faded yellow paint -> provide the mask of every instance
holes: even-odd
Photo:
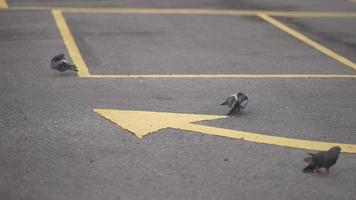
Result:
[[[114,122],[123,128],[128,130],[132,132],[140,138],[148,134],[156,131],[162,129],[170,127],[180,127],[185,125],[185,124],[197,121],[218,119],[227,117],[226,116],[204,115],[182,114],[177,113],[153,112],[140,111],[124,110],[94,109],[94,111],[108,119]]]
[[[177,129],[187,130],[210,135],[226,137],[244,140],[247,141],[265,144],[269,144],[274,145],[286,147],[310,150],[321,151],[327,150],[334,146],[341,146],[342,152],[349,153],[356,153],[356,145],[352,144],[331,143],[318,141],[297,139],[261,134],[243,131],[239,131],[226,129],[194,124],[185,124],[185,127],[172,127]]]
[[[123,74],[113,75],[102,75],[91,74],[85,78],[356,78],[356,74],[354,75],[350,74],[147,74],[127,75]]]
[[[65,44],[73,62],[77,66],[78,70],[78,76],[81,77],[86,77],[90,75],[89,72],[88,68],[76,44],[68,26],[65,19],[64,18],[62,12],[59,10],[52,10],[52,13],[55,20],[57,26]]]
[[[0,0],[0,9],[8,9],[8,5],[6,0]]]
[[[183,9],[178,8],[174,9],[170,8],[139,8],[107,7],[49,7],[43,6],[35,7],[32,6],[28,7],[11,7],[11,9],[16,10],[60,10],[63,12],[86,13],[110,13],[133,14],[173,14],[196,15],[234,15],[251,16],[255,16],[258,14],[264,14],[272,16],[297,17],[356,17],[356,12],[324,12],[302,11],[277,11],[255,10],[215,9],[193,9],[189,8]]]
[[[355,70],[356,70],[356,64],[351,61],[348,59],[340,55],[320,44],[312,40],[306,36],[296,31],[282,23],[275,19],[265,14],[258,14],[258,16],[273,25],[289,34],[305,43],[321,52],[322,53],[330,57],[347,66]]]
[[[219,119],[226,118],[226,116],[208,115],[187,114],[175,113],[150,112],[144,111],[120,110],[98,109],[94,109],[94,111],[108,119],[123,128],[135,134],[140,138],[155,131],[166,128],[172,128],[199,133],[244,140],[257,143],[268,144],[286,147],[320,151],[329,149],[333,146],[341,146],[342,152],[349,153],[356,153],[356,145],[352,144],[333,143],[309,140],[295,139],[291,138],[267,135],[243,131],[239,131],[202,125],[195,124],[191,123],[196,121]]]

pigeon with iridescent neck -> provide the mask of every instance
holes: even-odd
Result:
[[[225,102],[224,102],[220,105],[228,105],[231,109],[227,115],[230,115],[241,112],[247,105],[248,101],[248,97],[243,93],[242,92],[238,92],[238,93],[233,94],[228,97]]]

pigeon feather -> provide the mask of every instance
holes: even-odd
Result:
[[[76,66],[73,64],[69,63],[69,61],[65,58],[64,54],[60,54],[55,56],[51,59],[51,65],[50,63],[51,68],[60,72],[63,72],[67,70],[78,71]]]
[[[334,165],[335,165],[338,159],[341,149],[340,147],[336,146],[334,147],[333,147],[327,151],[323,151],[316,153],[308,153],[309,155],[309,157],[304,158],[304,161],[308,163],[308,167],[307,165],[303,170],[303,172],[312,172],[317,170],[321,168],[325,168],[327,172],[328,173],[329,173],[329,169]]]
[[[231,115],[235,113],[238,113],[246,107],[248,102],[248,97],[244,94],[242,92],[238,92],[238,93],[233,94],[228,97],[225,101],[226,102],[221,103],[221,105],[228,105],[231,109],[227,115]]]

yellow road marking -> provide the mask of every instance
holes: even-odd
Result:
[[[61,35],[74,64],[78,67],[78,76],[81,77],[85,77],[89,76],[89,71],[87,66],[84,61],[71,33],[69,28],[63,15],[61,11],[59,10],[51,10],[58,28]]]
[[[151,74],[123,75],[125,74],[119,75],[98,75],[91,74],[85,78],[356,78],[356,75],[340,74]]]
[[[225,118],[228,116],[207,115],[187,114],[177,113],[155,112],[124,110],[94,109],[94,111],[121,127],[133,133],[138,137],[141,138],[153,132],[166,128],[175,128],[177,129],[216,136],[220,136],[258,143],[268,144],[286,147],[320,151],[329,149],[333,146],[341,146],[342,152],[351,153],[356,153],[356,145],[350,144],[333,143],[309,140],[297,139],[275,136],[254,133],[252,132],[240,131],[214,127],[195,124],[192,123],[197,121],[219,119]]]
[[[306,36],[296,31],[282,23],[275,19],[265,14],[258,14],[258,16],[273,25],[305,43],[312,47],[313,47],[321,52],[326,55],[355,70],[356,70],[356,64],[344,57],[336,53],[322,45],[312,40]]]
[[[253,10],[240,10],[218,9],[182,9],[160,8],[126,8],[118,7],[114,8],[100,7],[96,7],[92,8],[88,7],[12,7],[9,9],[16,10],[60,10],[63,12],[86,13],[111,13],[134,14],[175,14],[198,15],[234,15],[255,16],[259,14],[264,14],[272,16],[298,17],[356,17],[356,12],[322,12],[300,11],[275,11]]]
[[[183,125],[196,121],[211,120],[225,118],[228,116],[209,115],[187,114],[170,113],[162,112],[133,111],[127,110],[120,110],[98,109],[94,109],[94,111],[117,124],[117,125],[134,133],[137,137],[141,138],[151,133],[165,128],[178,126]]]
[[[79,77],[88,78],[355,78],[355,75],[315,74],[173,74],[163,75],[159,74],[127,75],[94,75],[90,74],[87,65],[82,57],[73,37],[62,13],[62,11],[68,11],[81,10],[81,8],[67,8],[64,7],[59,10],[52,10],[53,15],[59,30],[65,43],[69,53],[72,58],[73,62],[78,65],[78,73]],[[196,13],[203,13],[212,10],[206,9],[141,9],[121,8],[120,11],[129,13],[133,11],[139,11],[143,12],[154,13],[158,11],[165,11],[161,13],[169,13],[173,11],[180,11],[177,13],[184,14],[189,12],[186,10],[195,10],[200,11]],[[254,11],[243,11],[229,10],[232,12],[236,12],[242,14],[250,14],[254,13],[262,18],[268,16],[260,12]],[[92,9],[99,9],[97,8],[82,8],[84,10],[88,11]],[[110,10],[110,8],[101,8],[105,10]],[[113,8],[113,10],[117,10],[119,8]],[[46,8],[53,8],[51,7],[43,7]],[[218,9],[213,11],[219,11]],[[273,18],[270,19],[274,20]]]
[[[0,0],[0,9],[8,9],[8,5],[6,0]]]

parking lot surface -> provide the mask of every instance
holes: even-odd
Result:
[[[65,1],[33,0],[0,0],[0,157],[0,199],[24,199],[28,200],[65,199],[276,199],[351,199],[355,198],[356,142],[356,3],[351,0],[277,1],[182,0],[178,1],[148,0]],[[335,143],[342,146],[343,152],[330,174],[305,174],[301,171],[306,165],[303,160],[307,153],[328,148]],[[243,91],[249,98],[249,104],[241,114],[226,118],[228,108],[220,105],[230,94]],[[69,60],[78,66],[79,72],[60,73],[49,69],[50,58],[63,52]],[[99,114],[98,109],[121,112],[120,116]],[[138,133],[148,133],[140,139]]]

